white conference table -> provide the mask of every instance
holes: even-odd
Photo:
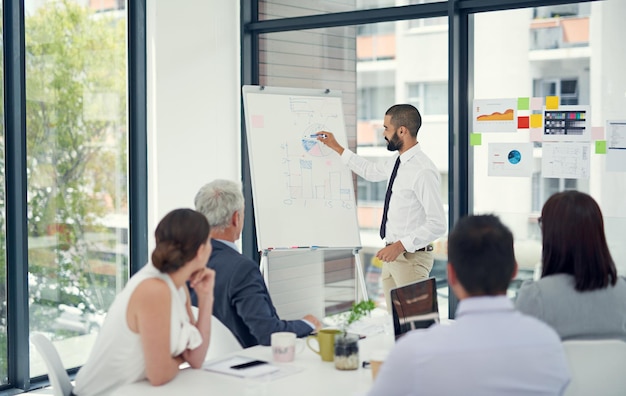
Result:
[[[290,371],[298,371],[279,378],[242,378],[200,369],[183,369],[171,382],[155,388],[146,381],[125,385],[114,392],[114,396],[205,395],[243,395],[247,396],[258,395],[287,396],[324,395],[365,395],[371,387],[373,382],[370,368],[362,368],[362,362],[368,360],[372,351],[380,349],[389,349],[393,342],[393,336],[381,333],[367,337],[359,341],[359,351],[360,365],[357,370],[337,370],[332,362],[323,362],[320,357],[305,346],[303,350],[297,354],[295,360],[289,363],[276,363],[272,362],[271,347],[256,346],[231,354],[264,360]]]

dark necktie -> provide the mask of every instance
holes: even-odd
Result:
[[[387,219],[390,200],[392,191],[392,187],[397,174],[398,169],[400,164],[400,157],[398,157],[396,161],[390,177],[388,186],[385,197],[383,214],[380,229],[380,235],[381,239],[384,239],[386,234],[386,225]]]

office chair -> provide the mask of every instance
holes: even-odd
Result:
[[[569,366],[572,379],[563,396],[577,396],[590,395],[599,396],[626,395],[626,376],[623,371],[626,366],[626,342],[614,339],[606,339],[602,340],[568,340],[563,343]]]
[[[55,396],[69,396],[73,388],[68,375],[63,366],[61,360],[55,347],[47,337],[40,333],[32,333],[30,339],[45,362],[48,372],[48,376]]]
[[[222,357],[231,353],[242,350],[243,348],[234,335],[219,319],[212,315],[211,324],[211,337],[207,354],[204,360],[209,360]],[[197,319],[198,312],[198,308],[192,305],[192,313]]]

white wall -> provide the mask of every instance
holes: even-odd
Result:
[[[193,207],[193,197],[202,185],[216,178],[240,179],[240,18],[240,1],[173,0],[147,0],[148,132],[148,226],[150,251],[154,245],[152,235],[158,221],[170,210],[180,207]]]

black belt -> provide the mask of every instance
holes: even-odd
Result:
[[[429,252],[434,250],[434,249],[433,245],[427,245],[427,246],[420,249],[417,249],[416,252],[419,251],[427,251]],[[386,247],[392,244],[394,243],[386,243]]]

